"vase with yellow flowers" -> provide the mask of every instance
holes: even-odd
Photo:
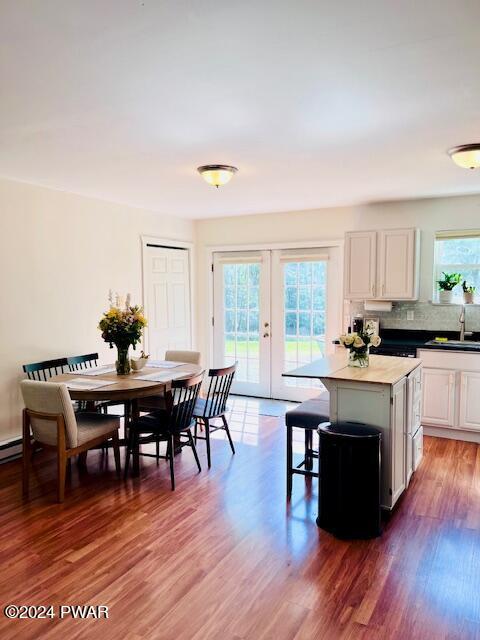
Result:
[[[117,353],[116,370],[118,375],[126,375],[130,373],[131,367],[129,356],[129,350],[130,346],[135,347],[142,337],[143,330],[147,324],[146,318],[144,316],[142,307],[131,304],[130,294],[127,295],[124,303],[117,293],[114,301],[112,292],[110,290],[109,295],[110,306],[109,310],[104,313],[100,321],[99,326],[104,341],[109,343],[111,349],[115,345],[117,349]]]
[[[339,342],[349,350],[349,358],[348,365],[352,367],[360,367],[364,368],[369,366],[369,352],[370,346],[378,347],[381,342],[381,338],[377,335],[369,328],[364,328],[363,331],[344,334],[339,337]]]

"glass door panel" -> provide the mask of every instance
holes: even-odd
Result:
[[[339,332],[341,325],[341,297],[339,284],[342,278],[340,256],[338,248],[313,248],[302,250],[276,250],[272,252],[272,367],[271,372],[273,397],[299,402],[318,395],[324,388],[319,380],[283,377],[282,373],[290,371],[333,353],[333,339]]]
[[[283,370],[287,371],[299,367],[323,356],[325,352],[326,302],[326,279],[327,265],[326,261],[282,262],[284,332],[283,333]],[[284,383],[287,387],[299,387],[308,388],[321,386],[319,382],[292,378],[285,378]]]
[[[232,254],[216,254],[214,261],[214,301],[215,305],[214,328],[214,342],[215,366],[226,366],[237,362],[237,370],[232,391],[235,393],[270,396],[269,363],[270,346],[269,323],[269,252],[246,252],[240,255]]]

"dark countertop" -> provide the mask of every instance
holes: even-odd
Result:
[[[465,340],[472,341],[477,341],[479,345],[471,345],[467,344],[455,345],[438,344],[430,342],[437,337],[445,337],[451,340],[459,340],[459,332],[445,331],[396,330],[394,329],[384,329],[380,331],[383,346],[400,347],[444,350],[453,351],[480,351],[480,334],[476,333],[467,336]],[[374,348],[371,352],[374,353]]]
[[[431,341],[438,337],[445,337],[451,340],[459,340],[459,332],[449,331],[434,331],[414,330],[392,329],[384,329],[380,328],[380,335],[382,342],[379,348],[380,352],[383,347],[390,348],[409,349],[411,350],[420,348],[425,349],[432,349],[454,351],[465,351],[480,352],[480,333],[478,332],[466,336],[466,340],[478,342],[478,346],[476,345],[463,344],[459,345],[432,344]],[[375,354],[378,350],[371,346],[371,353]]]

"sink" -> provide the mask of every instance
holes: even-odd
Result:
[[[432,340],[427,343],[427,344],[440,346],[448,348],[449,347],[456,347],[463,346],[471,348],[476,348],[480,350],[480,342],[478,341],[467,340],[463,341],[457,340],[449,340],[447,342]]]

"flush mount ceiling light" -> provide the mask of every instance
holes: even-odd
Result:
[[[473,169],[480,168],[480,143],[473,144],[468,144],[455,147],[448,150],[448,154],[457,165],[463,168]]]
[[[238,170],[236,167],[227,165],[213,164],[211,165],[206,165],[198,167],[197,170],[206,182],[218,188],[220,186],[227,184]]]

